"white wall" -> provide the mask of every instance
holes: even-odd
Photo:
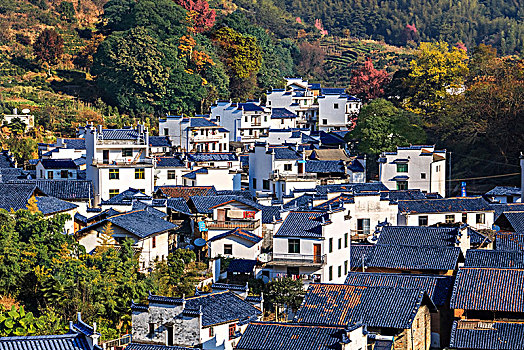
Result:
[[[152,195],[154,187],[153,184],[153,166],[137,165],[136,166],[126,167],[102,167],[98,168],[99,177],[98,178],[98,187],[101,199],[104,200],[109,200],[109,189],[118,189],[120,193],[130,188],[131,187],[137,189],[144,190],[146,195]],[[135,179],[135,167],[137,168],[144,169],[145,179]],[[112,169],[115,168],[119,170],[119,179],[109,179],[109,169]]]
[[[256,260],[260,252],[262,241],[256,244],[253,243],[235,236],[227,236],[227,237],[214,241],[210,243],[210,258],[216,258],[220,256],[224,256],[231,257],[237,259],[245,259]],[[226,255],[224,251],[224,245],[232,245],[232,255]]]
[[[438,223],[445,223],[447,215],[454,215],[455,222],[462,222],[462,213],[452,212],[447,213],[427,213],[409,214],[405,214],[399,213],[399,225],[414,226],[419,226],[419,216],[426,216],[428,219],[428,226],[434,225]],[[491,229],[494,222],[494,212],[467,212],[467,224],[476,229]],[[477,214],[484,214],[485,223],[477,223],[476,218]]]

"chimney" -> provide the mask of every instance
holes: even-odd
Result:
[[[102,125],[98,125],[97,128],[97,133],[101,134],[102,132]]]
[[[524,203],[524,165],[524,155],[521,151],[520,159],[521,173],[521,203]]]

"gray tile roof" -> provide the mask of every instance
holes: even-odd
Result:
[[[170,157],[158,157],[156,158],[157,164],[156,162],[156,167],[183,167],[185,168],[186,166],[183,160],[182,160],[177,156],[174,156]]]
[[[521,194],[521,190],[519,187],[501,186],[496,186],[496,187],[486,193],[487,196],[520,196]]]
[[[36,204],[40,212],[45,215],[50,215],[74,209],[78,207],[78,205],[68,202],[59,199],[54,197],[48,197],[40,196],[36,198]]]
[[[194,350],[194,348],[185,347],[173,346],[162,345],[152,344],[131,343],[124,348],[127,350]]]
[[[12,156],[10,154],[8,150],[2,150],[0,153],[0,168],[4,169],[5,168],[13,168],[15,167],[15,163]]]
[[[377,244],[368,256],[365,262],[366,266],[370,267],[415,270],[439,270],[443,271],[456,270],[458,263],[462,256],[460,247],[438,246],[409,246],[387,245],[379,245]]]
[[[275,159],[280,160],[295,160],[300,159],[303,157],[301,155],[290,147],[286,146],[270,146],[268,152],[270,154],[274,152],[275,156]]]
[[[45,169],[76,169],[78,168],[75,162],[71,159],[41,159],[40,161],[42,165]]]
[[[424,290],[387,287],[376,287],[334,284],[310,284],[303,302],[296,315],[296,321],[300,323],[317,324],[344,325],[342,326],[352,325],[359,322],[369,327],[404,329],[409,329],[418,310],[425,301],[432,305]]]
[[[236,228],[231,230],[215,236],[207,240],[210,242],[214,241],[230,236],[234,236],[250,242],[253,244],[256,244],[262,241],[262,237],[256,235],[249,231],[243,230],[239,228]]]
[[[4,209],[8,211],[12,209],[16,211],[20,209],[27,209],[27,203],[31,196],[38,191],[36,184],[0,183],[0,209]]]
[[[513,268],[524,269],[524,251],[517,251],[519,250],[511,251],[495,250],[475,249],[469,249],[466,253],[464,267],[482,267],[505,268]]]
[[[509,230],[510,231],[520,233],[524,233],[524,211],[520,211],[522,212],[505,212],[501,215],[497,221],[497,225],[499,221],[499,220],[503,220],[505,218],[509,224],[510,225]]]
[[[495,212],[495,215],[494,220],[497,220],[499,217],[503,212],[518,211],[524,211],[524,203],[520,203],[500,204],[493,203],[489,205],[493,208]]]
[[[459,228],[431,227],[407,226],[386,226],[382,228],[377,244],[396,245],[427,246],[455,246],[458,242]]]
[[[183,198],[168,198],[166,202],[166,207],[178,212],[189,215],[191,215],[191,212],[186,202]]]
[[[296,212],[290,212],[279,229],[274,235],[276,237],[293,237],[316,238],[321,238],[322,236],[323,219],[326,224],[329,220],[329,216],[326,212],[303,211],[298,211]]]
[[[472,212],[493,211],[488,202],[481,197],[460,197],[456,198],[434,199],[398,201],[399,212],[404,213],[439,213],[456,212],[460,213],[467,212]]]
[[[524,233],[497,233],[495,240],[495,250],[517,250],[524,251]]]
[[[137,131],[137,130],[128,128],[130,129],[103,129],[102,132],[102,136],[104,140],[134,140],[138,139],[139,135]]]
[[[453,321],[450,343],[450,347],[456,349],[469,349],[504,350],[524,350],[524,324],[480,321],[479,322],[463,320],[465,321]]]
[[[70,201],[93,199],[93,191],[94,193],[92,182],[88,180],[18,180],[16,181],[10,181],[11,184],[34,184],[46,194],[63,200],[72,200]]]
[[[85,139],[83,138],[64,138],[63,141],[64,142],[67,149],[76,149],[81,150],[86,149],[85,143]]]
[[[343,161],[329,160],[307,160],[305,167],[305,172],[312,173],[345,173],[345,166]]]
[[[163,147],[170,148],[171,146],[171,142],[170,142],[168,137],[166,136],[149,136],[149,146],[152,147]]]
[[[192,162],[200,162],[221,161],[237,161],[238,159],[236,154],[232,152],[210,152],[208,153],[187,153],[186,155],[188,160]]]
[[[0,350],[90,350],[90,347],[84,335],[76,333],[70,333],[72,334],[56,335],[30,336],[4,337],[0,337]]]

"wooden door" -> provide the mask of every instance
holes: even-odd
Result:
[[[217,209],[217,221],[222,222],[224,222],[226,219],[226,210],[224,209]]]
[[[319,244],[315,244],[313,245],[314,257],[314,262],[317,263],[321,263],[321,245]]]
[[[103,164],[109,164],[109,150],[103,150]]]

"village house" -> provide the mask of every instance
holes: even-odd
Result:
[[[362,104],[361,100],[353,96],[345,94],[344,89],[322,89],[322,95],[318,97],[318,129],[322,131],[345,130],[350,129],[355,126],[355,120],[361,108]]]
[[[71,159],[42,159],[37,162],[36,168],[36,173],[37,179],[68,179],[75,180],[79,179],[79,166]]]
[[[419,189],[424,192],[431,193],[438,193],[445,198],[446,192],[445,182],[446,176],[446,150],[436,150],[434,145],[413,145],[405,147],[397,147],[397,151],[393,152],[383,152],[378,160],[379,166],[379,180],[391,190]]]
[[[191,169],[201,167],[209,168],[213,168],[228,169],[234,171],[241,171],[242,169],[241,163],[239,157],[235,153],[231,152],[215,152],[207,153],[202,152],[198,153],[186,153],[185,158],[188,164]]]
[[[24,132],[26,132],[31,129],[34,128],[34,115],[30,115],[28,109],[26,110],[22,110],[22,114],[18,114],[18,110],[19,109],[15,108],[13,110],[13,114],[4,114],[2,117],[1,124],[4,125],[8,125],[16,121],[17,120],[26,125]]]
[[[260,105],[260,101],[251,101],[244,103],[233,103],[230,101],[217,101],[211,108],[211,118],[215,120],[221,126],[230,131],[229,137],[229,141],[240,142],[250,148],[260,137],[266,136],[271,124],[271,114],[270,110]]]
[[[171,142],[173,148],[180,152],[229,152],[229,137],[230,131],[208,119],[207,116],[198,116],[192,117],[167,115],[164,119],[159,119],[159,129],[162,136],[167,136]]]
[[[171,152],[171,146],[172,146],[168,136],[151,136],[150,134],[149,139],[150,154],[154,156],[165,156],[170,154]]]
[[[360,324],[367,327],[368,338],[373,345],[372,339],[382,340],[388,343],[389,349],[410,350],[429,350],[431,345],[431,319],[430,312],[435,310],[435,307],[425,291],[419,288],[399,288],[379,286],[370,286],[339,284],[311,284],[308,289],[303,302],[295,318],[295,322],[312,325],[323,325],[327,324],[345,326]]]
[[[182,175],[182,181],[184,186],[208,186],[213,185],[218,190],[241,190],[241,172],[232,171],[226,168],[199,168]]]
[[[178,346],[198,347],[202,349],[231,350],[235,347],[250,321],[255,321],[260,319],[262,311],[261,304],[258,308],[230,291],[206,294],[185,298],[174,298],[149,294],[148,305],[132,304],[132,333],[133,341],[137,343]]]
[[[293,129],[297,127],[297,121],[298,117],[295,113],[291,111],[286,108],[271,108],[271,117],[270,130],[273,129]]]
[[[486,197],[493,203],[499,203],[504,204],[511,203],[520,202],[521,196],[521,190],[519,187],[501,186],[497,186],[489,191],[485,193],[485,198]]]
[[[259,350],[263,347],[266,350],[299,349],[304,350],[363,350],[367,349],[367,337],[366,332],[363,326],[346,327],[334,325],[309,325],[293,323],[259,322],[251,322],[242,336],[236,347],[237,350]]]
[[[452,276],[426,275],[418,275],[387,273],[376,273],[350,272],[346,278],[345,284],[354,285],[402,288],[406,288],[410,289],[414,288],[423,289],[436,307],[436,310],[430,311],[431,321],[431,347],[441,349],[449,346],[449,335],[451,331],[451,325],[453,318],[453,314],[449,307],[449,302],[451,295],[454,280]],[[353,250],[356,245],[352,245]]]
[[[187,173],[191,171],[187,166],[186,162],[180,158],[182,156],[176,155],[174,156],[163,156],[155,158],[154,177],[154,182],[155,188],[159,186],[170,186],[183,185],[183,180],[182,176]]]
[[[270,278],[289,276],[303,279],[305,283],[314,282],[324,282],[343,283],[345,277],[349,271],[350,238],[343,211],[335,210],[331,211],[292,211],[288,213],[280,227],[273,235],[272,252],[262,274]]]
[[[100,246],[106,244],[118,246],[128,239],[133,240],[133,247],[140,254],[139,258],[140,270],[144,272],[153,268],[155,261],[167,259],[170,249],[173,244],[173,238],[169,233],[176,228],[176,225],[163,219],[168,215],[157,210],[136,210],[125,213],[118,213],[96,222],[75,232],[75,237],[81,245],[83,245],[88,253],[94,252]],[[107,229],[110,228],[109,234]]]
[[[87,179],[93,182],[94,189],[97,203],[114,197],[132,185],[146,195],[152,195],[154,184],[153,170],[154,162],[150,156],[149,143],[149,131],[142,125],[138,125],[136,129],[104,129],[100,126],[96,127],[86,126],[85,131],[86,147]]]
[[[86,155],[85,138],[57,138],[56,143],[52,144],[39,144],[39,148],[38,151],[41,159],[73,159],[73,160],[84,157],[84,159]]]
[[[456,198],[434,199],[406,200],[402,200],[398,201],[398,225],[413,226],[433,226],[439,224],[451,224],[460,223],[469,225],[475,229],[491,229],[494,221],[494,209],[481,197],[458,197]]]

